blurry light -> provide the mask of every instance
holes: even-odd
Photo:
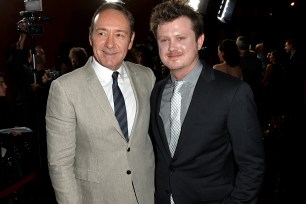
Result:
[[[189,0],[189,3],[188,3],[196,12],[198,10],[200,2],[200,0]]]
[[[222,0],[217,16],[217,17],[221,22],[225,23],[230,20],[236,3],[236,0]]]
[[[294,7],[292,6],[295,6],[295,2],[291,2],[290,5],[290,6]]]
[[[125,3],[120,0],[106,0],[106,2],[113,3],[120,2],[121,3]]]

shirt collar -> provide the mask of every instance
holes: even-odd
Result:
[[[114,71],[98,63],[94,57],[93,56],[91,62],[94,70],[97,75],[99,80],[103,83],[108,83],[113,81],[112,76],[113,72]],[[121,66],[117,71],[119,72],[119,76],[118,77],[122,80],[124,80],[125,76],[127,75],[125,66],[121,65]]]
[[[193,83],[191,84],[196,84],[197,81],[202,69],[203,65],[201,62],[202,61],[198,61],[198,62],[194,69],[192,69],[192,71],[187,74],[182,80],[186,82]],[[173,83],[176,79],[171,75],[171,83]]]

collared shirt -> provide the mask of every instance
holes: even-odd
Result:
[[[191,101],[195,86],[200,75],[202,68],[203,65],[199,61],[198,63],[192,71],[186,76],[182,79],[184,82],[179,92],[180,92],[182,97],[181,106],[181,124],[183,124],[186,115]],[[165,130],[168,143],[169,145],[170,139],[170,103],[174,88],[174,82],[176,79],[171,75],[170,79],[167,83],[164,89],[162,96],[161,102],[161,106],[159,114],[162,118]]]
[[[119,73],[118,80],[118,84],[121,91],[124,97],[126,106],[128,125],[128,129],[129,137],[131,137],[131,132],[134,122],[136,111],[136,101],[131,83],[125,68],[122,64],[121,67],[117,70]],[[101,65],[96,61],[94,57],[92,57],[91,64],[92,65],[97,76],[104,90],[110,104],[113,110],[114,110],[114,105],[112,87],[113,81],[112,76],[113,72],[112,70]]]

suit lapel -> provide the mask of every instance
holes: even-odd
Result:
[[[158,88],[156,99],[155,119],[157,122],[158,129],[159,133],[159,137],[158,139],[162,142],[160,143],[164,146],[164,150],[166,151],[167,158],[171,158],[171,155],[168,143],[166,136],[164,125],[162,119],[159,114],[160,109],[161,105],[161,101],[163,92],[167,82],[170,78],[170,75],[168,75],[163,81],[159,87]]]
[[[96,99],[102,111],[105,116],[106,117],[110,119],[110,121],[116,129],[123,139],[124,139],[124,137],[121,130],[117,120],[113,111],[113,110],[110,105],[107,97],[102,86],[101,85],[97,76],[96,75],[95,71],[93,69],[89,64],[84,70],[85,70],[87,77],[88,87],[94,99]]]
[[[133,133],[135,129],[134,127],[138,127],[138,121],[140,120],[139,115],[139,109],[143,107],[140,107],[140,104],[144,104],[141,101],[141,96],[139,96],[140,90],[139,90],[141,87],[140,83],[141,77],[137,77],[137,72],[136,72],[130,67],[125,63],[123,63],[123,65],[126,69],[127,74],[129,78],[133,91],[135,97],[136,105],[136,110],[135,117],[132,129],[131,130],[131,135],[135,135]],[[130,145],[132,142],[134,137],[131,137],[130,140]]]
[[[198,112],[198,107],[203,105],[203,101],[209,91],[205,91],[210,88],[209,83],[209,82],[213,80],[214,78],[213,70],[211,68],[207,67],[204,65],[201,73],[195,87],[190,104],[183,123],[181,127],[181,130],[180,135],[176,149],[175,154],[177,154],[182,146],[188,138],[188,134],[190,134],[190,132],[185,133],[185,129],[191,125],[191,123],[197,119],[192,117]]]

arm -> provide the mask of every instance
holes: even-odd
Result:
[[[235,185],[231,195],[231,203],[243,203],[256,204],[263,180],[265,167],[264,152],[261,130],[258,119],[256,107],[253,99],[253,95],[251,89],[246,83],[243,83],[237,90],[232,100],[228,118],[228,127],[235,161],[237,165],[238,171],[235,182]]]
[[[266,68],[266,71],[264,77],[261,82],[261,86],[264,87],[268,85],[272,69],[272,64],[268,64]]]
[[[49,171],[52,184],[55,192],[56,198],[59,204],[81,203],[80,195],[77,188],[74,170],[74,163],[76,143],[76,136],[75,132],[76,124],[75,112],[70,100],[60,82],[56,80],[51,85],[47,104],[46,115],[47,144],[48,152]]]

